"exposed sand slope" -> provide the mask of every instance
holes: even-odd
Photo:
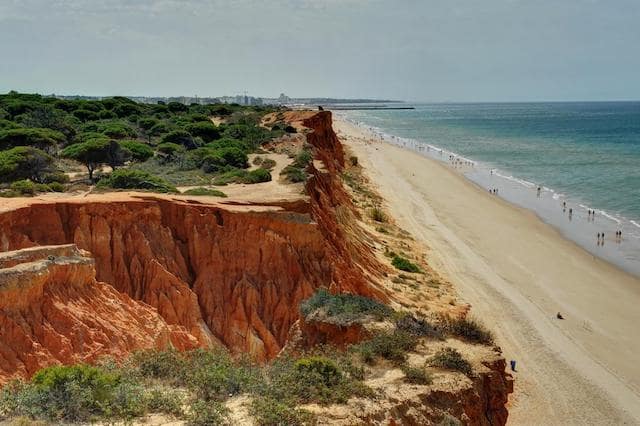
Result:
[[[342,141],[356,153],[372,180],[389,204],[389,210],[404,228],[431,248],[429,259],[433,266],[453,282],[465,300],[473,304],[473,312],[495,331],[506,358],[517,360],[516,389],[510,408],[509,424],[640,424],[640,364],[637,357],[640,352],[640,280],[594,257],[560,235],[530,212],[513,206],[489,194],[446,166],[412,152],[378,141],[371,143],[372,136],[337,118],[335,127]],[[565,321],[554,318],[557,311],[564,313]]]

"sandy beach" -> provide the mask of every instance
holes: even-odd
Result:
[[[597,258],[563,237],[531,212],[514,206],[476,186],[450,167],[416,153],[381,141],[365,130],[336,117],[334,126],[340,138],[358,157],[372,182],[388,203],[386,207],[399,224],[428,247],[430,264],[452,282],[459,292],[460,300],[471,304],[473,314],[493,330],[507,360],[516,360],[515,392],[510,401],[510,425],[529,425],[640,424],[640,365],[637,361],[640,350],[637,327],[640,322],[640,280]],[[561,312],[565,320],[556,319],[556,312]]]

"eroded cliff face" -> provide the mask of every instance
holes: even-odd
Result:
[[[98,281],[110,284],[119,292],[153,307],[167,324],[183,328],[202,346],[222,343],[233,351],[251,353],[259,359],[272,359],[285,344],[289,328],[298,318],[298,304],[321,285],[342,292],[358,293],[385,300],[385,294],[375,286],[375,276],[381,270],[367,246],[350,233],[355,217],[335,172],[341,167],[341,154],[331,160],[331,166],[322,170],[311,165],[306,189],[310,196],[307,206],[283,203],[279,206],[237,209],[231,206],[188,203],[184,201],[152,196],[135,198],[123,195],[122,200],[97,201],[79,200],[51,203],[39,203],[0,214],[0,248],[4,251],[43,245],[74,244],[92,254]],[[331,128],[331,117],[327,112],[307,123],[314,130],[307,136],[317,158],[330,158],[332,152],[341,152],[340,145]]]
[[[183,198],[124,193],[35,202],[0,212],[0,384],[13,377],[29,377],[39,368],[58,363],[92,362],[106,355],[121,359],[136,349],[173,346],[181,350],[218,345],[265,360],[275,357],[293,336],[305,346],[326,341],[346,346],[370,335],[362,327],[339,327],[323,323],[307,324],[300,322],[298,305],[319,287],[390,301],[382,281],[389,270],[372,251],[375,243],[358,222],[359,214],[339,179],[344,167],[344,151],[332,128],[330,112],[288,112],[285,119],[301,130],[316,159],[308,168],[305,199],[264,204],[233,201],[200,203]],[[497,357],[472,381],[450,391],[430,389],[423,394],[398,395],[392,386],[387,388],[388,398],[367,410],[353,409],[343,418],[362,423],[387,424],[397,420],[411,425],[437,419],[441,412],[451,412],[475,425],[506,423],[505,401],[510,391],[502,357]]]
[[[92,362],[101,356],[124,357],[134,350],[145,348],[173,346],[184,350],[196,347],[196,339],[180,327],[169,327],[153,308],[133,300],[125,294],[118,292],[110,285],[96,281],[93,259],[73,245],[37,247],[16,252],[0,253],[0,383],[15,377],[28,377],[43,366],[57,363]]]

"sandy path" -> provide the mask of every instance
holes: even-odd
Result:
[[[367,143],[371,136],[343,121],[336,120],[335,127],[342,139],[358,156],[369,176],[388,202],[388,208],[399,224],[431,249],[429,257],[432,265],[453,282],[463,299],[473,305],[473,313],[493,329],[506,358],[517,360],[516,389],[510,403],[510,424],[555,425],[583,425],[640,424],[640,362],[640,341],[637,327],[640,323],[640,280],[596,258],[561,236],[531,213],[511,205],[477,187],[446,166],[412,152],[381,142]],[[564,322],[554,318],[557,311],[564,313]]]

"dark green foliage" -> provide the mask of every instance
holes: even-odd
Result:
[[[184,104],[177,102],[168,102],[167,107],[168,111],[175,113],[188,111],[188,106]]]
[[[196,167],[200,167],[204,172],[209,173],[219,172],[227,168],[246,168],[248,165],[248,157],[246,153],[238,148],[232,147],[220,148],[216,149],[208,147],[202,147],[189,152],[188,158],[192,161]]]
[[[147,145],[143,143],[136,141],[128,140],[123,141],[119,141],[118,143],[123,151],[125,152],[125,158],[140,162],[143,162],[152,157],[153,157],[154,153],[153,149]]]
[[[472,368],[469,362],[463,358],[461,354],[455,349],[447,347],[438,351],[430,361],[431,366],[452,370],[459,371],[469,376],[472,374]]]
[[[430,324],[425,318],[418,318],[410,314],[405,314],[396,321],[396,328],[401,331],[420,337],[428,337],[438,339],[442,339],[444,338],[442,330],[437,326]]]
[[[374,362],[376,357],[381,357],[394,362],[400,363],[405,361],[407,352],[413,350],[419,342],[417,337],[403,331],[396,330],[393,332],[385,332],[377,334],[370,340],[354,346],[353,348],[356,352],[360,353],[363,360],[368,363]]]
[[[342,380],[342,374],[335,362],[325,357],[316,356],[305,358],[301,358],[295,361],[294,366],[300,375],[316,375],[319,381],[329,387],[334,386]]]
[[[119,146],[116,142],[104,137],[87,139],[86,142],[77,143],[69,146],[64,149],[61,154],[63,157],[73,159],[84,164],[88,171],[89,179],[93,181],[93,174],[96,168],[105,163],[115,166],[122,163],[122,154]]]
[[[67,140],[71,140],[76,135],[76,127],[80,124],[77,119],[58,109],[54,108],[49,105],[40,105],[28,113],[16,117],[22,126],[30,128],[45,128],[61,132]]]
[[[97,113],[98,119],[103,120],[112,120],[117,118],[118,116],[112,111],[107,110],[103,110]]]
[[[23,146],[14,148],[0,152],[0,182],[9,182],[21,179],[30,179],[35,182],[45,182],[44,178],[54,172],[53,159],[49,154],[35,148]]]
[[[0,119],[0,131],[4,130],[21,128],[22,126],[16,122],[3,119]]]
[[[4,150],[19,146],[29,146],[40,149],[44,151],[51,152],[55,151],[56,147],[64,143],[66,139],[62,133],[50,129],[34,128],[14,128],[0,131],[0,150]]]
[[[272,179],[271,175],[269,171],[263,168],[259,168],[248,172],[243,180],[243,183],[253,184],[271,181]]]
[[[345,323],[360,319],[366,316],[371,316],[377,320],[381,320],[390,316],[393,314],[393,310],[389,307],[377,301],[363,296],[348,294],[331,294],[325,289],[319,289],[312,296],[301,303],[300,310],[303,316],[307,317],[312,313],[318,311],[322,311],[332,319],[341,323]]]
[[[469,342],[489,345],[493,344],[493,337],[490,331],[481,324],[474,320],[465,318],[459,318],[457,319],[448,319],[444,322],[443,326],[446,331]]]
[[[187,385],[199,399],[207,401],[223,401],[233,395],[250,390],[261,380],[257,368],[247,362],[243,363],[235,362],[226,350],[215,350],[211,351],[195,350],[188,354],[189,372],[187,378]]]
[[[110,122],[100,123],[95,126],[96,131],[114,139],[121,139],[134,137],[138,136],[136,132],[132,127],[125,123],[117,121],[108,121]]]
[[[250,414],[254,417],[255,421],[258,426],[279,426],[283,425],[292,426],[300,426],[313,424],[314,417],[309,411],[294,408],[287,404],[283,403],[272,397],[266,396],[264,397],[257,397],[253,399],[250,409]]]
[[[178,153],[183,152],[185,148],[181,145],[173,143],[162,143],[157,146],[158,152],[170,158],[174,158]]]
[[[394,255],[391,262],[393,266],[397,269],[404,271],[414,273],[418,273],[422,270],[415,264],[411,262],[407,259],[403,257],[398,255]]]
[[[172,143],[183,146],[187,149],[194,149],[200,146],[190,133],[186,131],[182,130],[174,130],[167,134],[162,137],[161,142],[164,143]]]
[[[158,388],[150,390],[146,396],[146,405],[150,411],[169,414],[178,417],[182,417],[184,413],[183,407],[184,399],[183,395],[178,391],[168,388],[164,388],[156,389]]]
[[[219,138],[220,138],[220,133],[213,123],[209,121],[202,121],[187,125],[186,129],[189,133],[195,137],[201,137],[205,143],[207,143]]]
[[[30,180],[18,180],[20,181],[15,181],[11,183],[10,189],[22,195],[31,195],[35,194],[36,190],[35,184]]]
[[[383,223],[387,222],[387,217],[383,210],[378,207],[373,207],[369,212],[370,217],[375,221],[378,222]]]
[[[414,367],[404,364],[400,367],[405,375],[405,381],[413,384],[426,385],[431,384],[433,379],[426,371],[424,368]]]
[[[147,131],[154,127],[154,126],[158,124],[158,120],[156,118],[148,117],[144,117],[138,120],[138,125],[143,129]]]
[[[358,157],[356,156],[350,156],[349,159],[352,166],[357,166],[358,164]]]
[[[131,363],[144,378],[160,379],[173,384],[183,384],[187,376],[187,362],[184,355],[173,349],[164,350],[151,349],[135,352],[130,360]]]
[[[226,197],[228,196],[221,191],[212,189],[211,189],[199,187],[200,188],[193,188],[185,191],[181,194],[195,196],[211,196],[222,197]]]
[[[187,418],[189,426],[213,426],[225,424],[228,411],[221,403],[214,401],[195,401],[191,406]]]
[[[80,109],[73,111],[73,116],[83,122],[91,121],[99,119],[98,113],[97,113],[93,111],[81,109]]]
[[[101,179],[97,185],[102,188],[107,187],[117,189],[139,189],[163,193],[173,193],[178,192],[176,188],[163,179],[146,172],[140,170],[126,169],[119,169],[114,171],[107,177]]]
[[[296,156],[293,163],[285,167],[281,173],[286,176],[287,180],[294,183],[306,181],[307,177],[306,168],[313,159],[313,155],[311,150],[305,148]]]
[[[123,118],[136,114],[140,114],[140,110],[137,104],[125,103],[121,103],[113,108],[112,112],[118,117]]]

